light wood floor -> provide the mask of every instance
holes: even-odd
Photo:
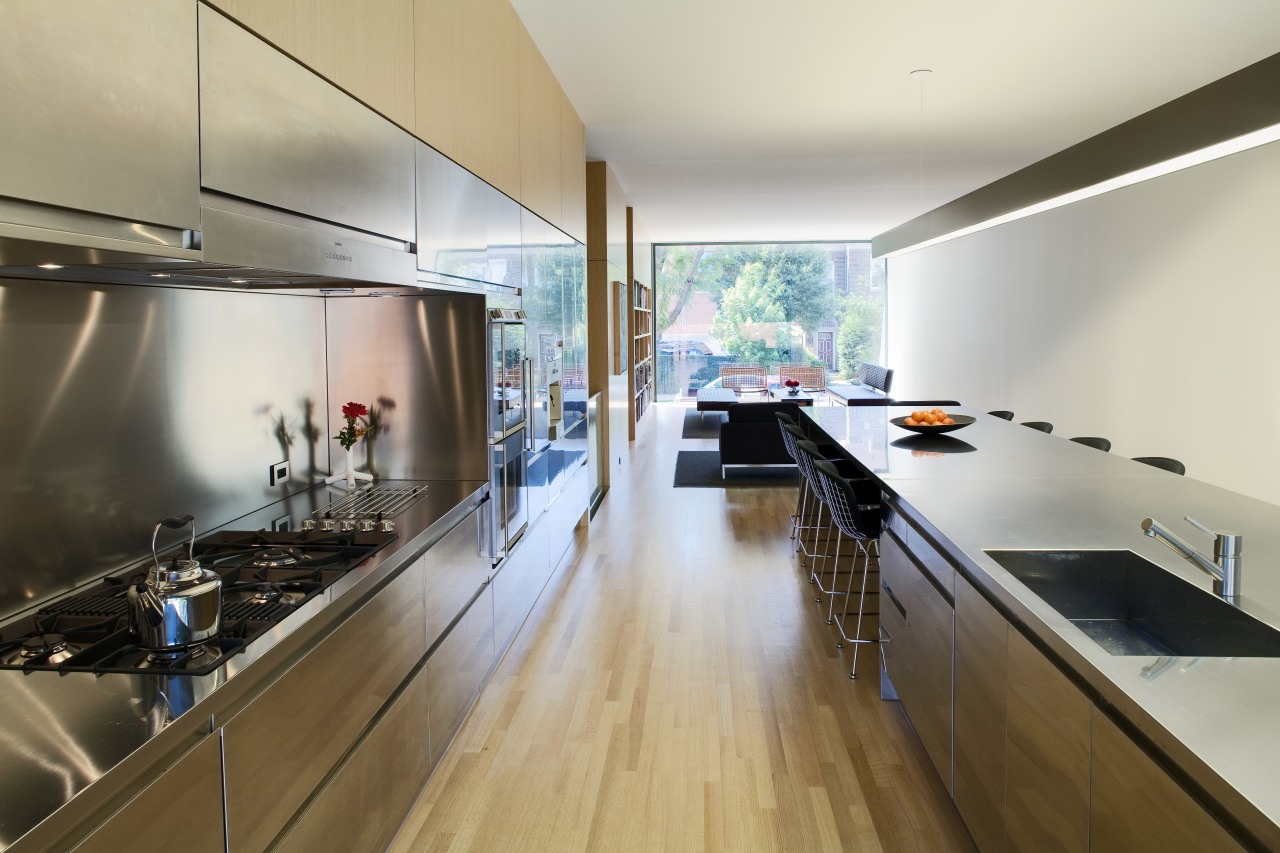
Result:
[[[965,851],[973,849],[941,786],[895,703],[879,700],[875,647],[863,647],[857,682],[848,678],[847,650],[839,651],[791,549],[785,522],[795,492],[787,489],[672,489],[677,449],[714,449],[714,442],[680,440],[682,407],[653,406],[622,468],[615,464],[612,487],[585,536],[580,535],[417,802],[392,851],[752,850]]]

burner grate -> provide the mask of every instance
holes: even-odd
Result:
[[[272,622],[283,616],[276,616],[282,611],[290,611],[294,609],[291,605],[280,601],[258,602],[247,600],[236,601],[223,598],[223,618],[224,624],[245,620]]]
[[[369,485],[338,499],[327,506],[312,512],[317,517],[348,519],[373,518],[379,517],[389,518],[401,512],[418,500],[426,496],[426,486],[403,486]]]

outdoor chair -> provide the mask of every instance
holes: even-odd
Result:
[[[826,391],[827,379],[825,367],[805,365],[786,365],[778,367],[779,386],[785,386],[786,380],[793,379],[798,381],[803,391],[814,394]]]
[[[858,379],[862,384],[878,390],[887,395],[891,387],[894,373],[893,369],[867,362],[863,362],[859,368]]]
[[[740,393],[765,393],[767,389],[767,376],[764,366],[757,364],[726,364],[720,366],[721,387]]]

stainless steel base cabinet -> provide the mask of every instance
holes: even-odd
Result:
[[[952,740],[953,608],[951,602],[907,553],[893,531],[887,528],[880,540],[882,663],[904,710],[948,792],[952,791]]]
[[[403,822],[432,770],[428,725],[429,689],[427,678],[421,672],[407,686],[366,738],[312,802],[275,850],[282,851],[356,851],[385,849]]]
[[[495,658],[493,604],[490,590],[487,585],[430,656],[423,670],[429,694],[430,763],[433,767],[438,762],[469,711],[492,667]]]
[[[585,458],[579,458],[565,473],[565,487],[559,496],[554,499],[547,512],[551,537],[550,550],[551,564],[553,568],[558,564],[572,542],[578,521],[587,510],[588,494],[588,471]]]
[[[104,823],[86,840],[74,849],[76,853],[118,853],[125,850],[166,850],[177,846],[192,853],[223,853],[225,846],[223,815],[221,739],[217,733],[206,737]],[[174,845],[175,839],[181,839],[181,845]]]
[[[452,623],[489,580],[492,566],[481,539],[481,515],[491,510],[486,501],[425,553],[422,559],[426,588],[426,638],[428,647],[437,642]]]
[[[411,564],[303,658],[224,724],[227,829],[231,851],[260,851],[271,845],[401,685],[425,653],[423,560]]]
[[[501,658],[532,609],[550,576],[548,539],[550,527],[549,519],[540,519],[533,524],[507,558],[503,561],[491,582],[494,616],[496,657]]]

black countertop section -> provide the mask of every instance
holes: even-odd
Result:
[[[379,484],[425,486],[426,495],[395,517],[397,540],[342,577],[217,670],[204,676],[151,676],[145,675],[0,671],[0,813],[0,849],[35,850],[84,819],[161,759],[208,733],[211,717],[237,702],[294,657],[313,645],[469,514],[488,494],[488,483],[472,481],[379,481]],[[298,530],[303,519],[344,491],[342,486],[319,486],[224,525],[223,530],[269,530],[284,523]]]
[[[909,412],[899,407],[816,407],[802,411],[835,442],[876,476],[901,512],[926,533],[964,576],[1012,620],[1013,625],[1060,662],[1100,707],[1139,734],[1269,849],[1280,849],[1280,730],[1275,723],[1280,702],[1280,658],[1112,656],[986,554],[988,549],[1127,549],[1208,592],[1211,578],[1141,531],[1140,522],[1148,515],[1161,521],[1198,548],[1212,555],[1212,541],[1181,521],[1188,514],[1214,529],[1234,531],[1244,536],[1243,612],[1280,628],[1280,507],[960,407],[953,411],[977,417],[973,426],[922,443],[888,421]]]

